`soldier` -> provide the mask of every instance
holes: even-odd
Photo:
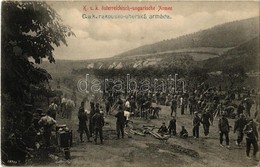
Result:
[[[189,99],[189,108],[190,114],[191,116],[194,112],[196,104],[196,100],[194,96],[191,96]]]
[[[103,144],[103,131],[104,121],[104,117],[100,114],[99,110],[96,110],[96,113],[93,115],[92,120],[93,125],[95,134],[95,138],[94,140],[96,145],[97,143],[97,137],[99,133],[101,144]]]
[[[241,101],[237,109],[237,114],[239,117],[241,113],[242,114],[244,112],[245,108],[243,104],[243,101]]]
[[[136,102],[133,96],[131,96],[130,105],[130,111],[132,115],[134,114],[135,115],[136,114],[136,110],[137,106],[136,107]]]
[[[193,113],[195,114],[195,115],[193,119],[193,137],[195,138],[199,138],[199,128],[201,120],[199,116],[198,117],[198,112],[197,111]]]
[[[244,134],[243,132],[244,128],[247,123],[247,121],[243,113],[241,113],[239,117],[235,122],[234,129],[234,133],[238,132],[237,133],[237,136],[236,145],[240,146],[241,141],[242,142]]]
[[[127,98],[125,104],[125,110],[129,112],[130,112],[130,106],[131,108],[129,98]]]
[[[114,116],[117,118],[116,124],[117,134],[117,138],[118,140],[120,136],[120,132],[123,139],[124,137],[124,133],[125,119],[123,110],[120,106],[119,112]]]
[[[61,103],[61,109],[62,117],[64,118],[66,114],[66,104],[68,100],[67,97],[66,93],[65,96],[62,98]]]
[[[56,121],[51,117],[50,116],[50,110],[48,110],[46,116],[41,117],[41,118],[38,123],[39,123],[40,126],[43,126],[44,130],[43,135],[45,140],[46,146],[47,147],[51,146],[50,145],[50,141],[52,128],[55,123],[56,125]]]
[[[202,121],[205,136],[208,137],[209,132],[210,122],[211,115],[208,109],[206,112],[202,114],[201,119],[201,123]]]
[[[83,133],[85,132],[87,136],[88,142],[91,142],[90,137],[89,131],[87,127],[87,114],[84,109],[84,102],[81,102],[81,106],[80,106],[78,114],[79,124],[78,132],[80,133],[80,138],[81,142],[84,142],[83,137]]]
[[[164,122],[163,122],[161,126],[158,131],[158,133],[162,134],[163,135],[167,133],[168,131],[168,130]]]
[[[225,135],[226,142],[227,148],[231,147],[229,145],[229,134],[230,128],[228,120],[226,117],[226,113],[224,113],[226,112],[222,113],[222,117],[219,120],[218,126],[219,130],[220,138],[220,146],[223,147],[224,147],[222,143],[223,143],[223,135]]]
[[[55,121],[56,119],[56,115],[58,108],[57,104],[54,103],[54,101],[51,101],[51,104],[49,105],[49,109],[51,113],[50,115]]]
[[[90,136],[91,138],[94,132],[92,120],[92,118],[95,113],[95,106],[94,102],[91,101],[90,103],[90,107],[89,122],[89,128]]]
[[[67,119],[71,120],[72,112],[75,106],[75,104],[73,100],[69,99],[68,98],[66,105],[66,111],[67,109],[66,113]]]
[[[109,115],[110,113],[111,104],[110,103],[108,99],[105,101],[106,115]]]
[[[185,101],[183,96],[180,97],[180,101],[181,115],[185,114],[184,113],[185,105]]]
[[[169,134],[173,133],[171,134],[176,135],[176,117],[175,119],[174,115],[170,121],[168,128],[169,130]]]
[[[175,118],[177,114],[177,100],[175,95],[171,103],[171,117],[173,114],[174,113]]]
[[[244,133],[246,134],[246,154],[248,158],[250,158],[249,155],[251,147],[251,143],[253,146],[253,157],[255,160],[256,156],[256,155],[258,151],[258,143],[257,145],[258,138],[258,134],[256,126],[256,123],[254,123],[253,119],[250,119],[248,124],[246,125],[244,129]]]
[[[183,138],[187,138],[188,136],[188,131],[186,130],[184,126],[182,126],[182,130],[180,132],[180,137]]]

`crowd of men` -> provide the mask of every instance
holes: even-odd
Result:
[[[251,144],[253,147],[253,157],[255,157],[258,151],[258,136],[257,125],[252,118],[256,117],[257,113],[251,114],[251,110],[253,103],[252,97],[248,94],[239,100],[239,104],[236,106],[237,100],[232,92],[223,93],[215,88],[202,88],[181,92],[171,93],[155,92],[157,93],[149,92],[144,93],[136,92],[131,92],[124,100],[120,94],[107,94],[103,100],[95,98],[93,99],[83,98],[78,110],[78,115],[79,125],[78,130],[80,141],[84,143],[84,133],[88,142],[92,142],[92,136],[96,145],[99,140],[102,145],[104,141],[103,132],[103,128],[105,124],[105,116],[110,115],[115,115],[116,125],[117,139],[124,138],[125,134],[124,131],[130,121],[130,116],[133,120],[138,117],[142,119],[155,119],[160,118],[161,105],[169,106],[170,111],[168,115],[169,121],[168,127],[164,121],[158,131],[159,134],[164,135],[179,136],[184,139],[189,137],[188,131],[182,124],[180,132],[177,132],[176,124],[179,120],[180,115],[191,115],[192,127],[192,135],[195,139],[200,137],[200,127],[203,127],[204,136],[208,139],[210,132],[210,127],[213,123],[215,118],[219,117],[218,124],[219,142],[220,146],[230,148],[230,137],[231,126],[228,119],[235,119],[233,132],[237,134],[236,144],[240,147],[245,135],[246,141],[246,154],[250,159]],[[31,116],[24,117],[31,120],[25,120],[29,131],[34,132],[36,136],[39,131],[42,131],[45,148],[51,147],[51,137],[53,128],[56,123],[57,114],[71,122],[72,111],[75,111],[75,102],[66,95],[58,100],[54,98],[49,106],[46,114],[40,109]],[[256,107],[260,106],[255,98]],[[225,146],[223,143],[225,138]],[[256,111],[260,110],[256,108]]]
[[[157,92],[148,92],[144,93],[136,92],[132,92],[123,99],[121,95],[111,93],[99,99],[97,98],[92,99],[85,97],[82,101],[78,110],[78,115],[79,125],[78,130],[80,141],[84,143],[84,133],[87,138],[87,142],[92,142],[92,136],[96,145],[99,140],[102,145],[104,143],[103,128],[105,124],[105,116],[110,115],[115,115],[117,138],[115,139],[125,138],[125,129],[132,118],[132,123],[135,118],[148,119],[156,119],[161,117],[160,114],[163,105],[169,106],[170,111],[167,115],[169,122],[168,126],[164,121],[158,131],[159,134],[164,135],[179,136],[184,139],[189,138],[188,130],[184,127],[182,121],[181,131],[177,133],[177,127],[176,125],[179,120],[180,115],[190,115],[192,123],[192,135],[195,139],[200,137],[200,127],[203,127],[204,136],[208,138],[210,134],[219,133],[219,143],[221,147],[230,147],[230,134],[231,130],[230,119],[235,119],[233,128],[233,132],[237,134],[236,143],[238,147],[241,147],[241,143],[246,137],[246,154],[249,159],[250,155],[251,146],[253,146],[253,157],[256,157],[258,150],[258,136],[257,123],[252,119],[257,116],[259,109],[259,95],[253,98],[249,93],[240,98],[235,97],[233,92],[224,93],[216,88],[203,88],[199,89],[195,89],[184,92],[169,93]],[[26,146],[32,145],[31,148],[35,147],[35,143],[40,143],[39,139],[37,139],[38,133],[42,133],[44,142],[43,146],[47,148],[51,146],[51,137],[54,125],[57,124],[57,114],[71,122],[72,111],[75,111],[75,102],[65,96],[59,100],[53,99],[45,114],[42,109],[38,109],[34,112],[28,111],[24,113],[25,132],[23,138],[28,138]],[[218,118],[218,132],[210,132],[210,126],[212,126],[215,118]],[[256,103],[256,112],[252,114],[251,109],[254,101]],[[32,139],[27,136],[37,136]]]
[[[184,92],[171,93],[167,94],[162,92],[148,92],[144,93],[136,92],[131,92],[124,101],[119,94],[109,94],[105,96],[104,102],[96,102],[90,101],[90,109],[89,113],[86,113],[86,105],[87,101],[84,99],[78,112],[80,138],[83,143],[82,135],[85,132],[87,136],[88,142],[91,142],[90,137],[95,136],[94,140],[97,144],[97,137],[99,134],[101,143],[103,143],[103,133],[102,128],[104,125],[104,114],[109,115],[115,111],[119,111],[115,114],[116,122],[117,140],[121,137],[124,138],[124,129],[129,121],[129,117],[139,117],[145,119],[154,119],[159,118],[161,107],[158,105],[166,105],[170,106],[169,118],[171,118],[168,127],[163,123],[158,132],[163,135],[167,134],[172,135],[177,135],[176,124],[179,114],[177,110],[179,107],[181,115],[188,114],[193,115],[192,122],[192,135],[195,139],[200,137],[200,125],[202,125],[205,137],[208,138],[210,133],[210,127],[217,116],[219,118],[218,123],[219,143],[221,147],[224,147],[223,141],[225,140],[226,147],[229,148],[230,144],[229,134],[232,129],[228,119],[235,119],[234,131],[237,135],[236,144],[240,147],[244,136],[246,136],[246,155],[250,158],[249,153],[252,144],[253,146],[253,157],[255,158],[258,148],[257,142],[258,138],[257,124],[253,119],[257,114],[258,108],[252,116],[251,109],[254,102],[249,92],[239,99],[239,105],[236,105],[237,99],[235,93],[230,91],[224,93],[216,88],[205,88],[195,89]],[[188,138],[188,132],[183,125],[178,135],[182,138]],[[100,103],[104,103],[105,112],[101,106]]]

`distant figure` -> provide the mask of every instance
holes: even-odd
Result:
[[[194,115],[193,122],[193,137],[195,138],[199,138],[199,129],[201,120],[199,116],[198,117],[198,112],[197,111],[193,113],[196,115]]]
[[[67,109],[66,113],[67,119],[71,120],[72,112],[75,106],[75,104],[73,100],[69,99],[68,98],[66,105],[66,111]]]
[[[181,115],[183,115],[184,114],[185,104],[183,96],[180,97],[180,101]]]
[[[56,105],[53,100],[52,102],[51,100],[51,104],[49,105],[50,115],[54,120],[56,120],[56,116],[58,109],[57,103]]]
[[[171,103],[171,116],[173,116],[173,112],[175,117],[176,117],[177,113],[177,100],[175,95]]]
[[[124,132],[125,122],[125,118],[124,113],[122,108],[120,108],[119,112],[114,116],[117,118],[116,125],[117,135],[117,139],[121,138],[120,137],[120,132],[123,139],[124,137]]]
[[[41,117],[41,118],[38,123],[40,123],[38,124],[44,128],[44,130],[43,134],[45,141],[46,147],[49,147],[50,145],[50,141],[52,128],[55,123],[56,125],[56,121],[51,117],[50,116],[50,112],[48,109],[46,116]]]
[[[110,103],[108,99],[105,101],[106,115],[109,115],[110,113],[111,104]]]
[[[188,133],[184,126],[182,126],[182,130],[179,132],[181,133],[179,133],[181,138],[187,138],[188,137]]]
[[[246,113],[245,113],[247,117],[251,117],[251,116],[250,112],[253,104],[254,103],[252,99],[248,97],[249,98],[245,98],[244,101],[245,109]]]
[[[90,106],[89,121],[89,128],[90,136],[91,138],[94,132],[93,123],[92,122],[92,118],[95,113],[95,106],[94,102],[90,101]]]
[[[132,114],[128,111],[124,111],[124,116],[126,121],[125,122],[125,126],[127,127],[130,120],[130,115]]]
[[[168,128],[169,130],[169,134],[176,135],[176,117],[175,119],[174,115],[170,121]]]
[[[246,134],[246,155],[249,159],[250,158],[249,155],[251,147],[252,144],[253,146],[253,157],[255,160],[256,156],[256,155],[258,151],[258,142],[257,144],[258,138],[258,134],[256,126],[256,123],[254,123],[253,119],[250,119],[248,124],[246,125],[244,129],[244,133]]]
[[[223,147],[224,147],[222,143],[223,143],[223,135],[225,135],[226,143],[227,148],[231,147],[229,145],[229,134],[230,128],[228,119],[226,117],[226,113],[224,113],[226,112],[222,113],[222,117],[219,120],[218,126],[219,130],[220,138],[220,146]]]
[[[67,100],[67,95],[66,95],[62,98],[61,103],[61,109],[62,117],[64,118],[65,117],[66,109],[66,105],[68,98]]]
[[[239,117],[235,122],[234,129],[234,133],[237,133],[237,136],[236,145],[240,146],[241,141],[242,142],[244,135],[244,131],[243,133],[244,128],[247,123],[247,121],[243,113],[242,112],[239,116]]]
[[[192,115],[194,113],[196,105],[196,101],[194,96],[191,96],[189,99],[189,107],[190,115]]]
[[[88,118],[87,119],[87,114],[84,109],[84,102],[81,102],[81,105],[78,112],[79,126],[78,131],[80,134],[80,141],[83,142],[84,142],[83,137],[83,133],[85,132],[87,136],[88,142],[92,142],[90,140],[90,134],[87,126],[87,122]]]
[[[202,125],[203,123],[204,134],[207,138],[209,134],[210,121],[211,115],[208,109],[206,112],[202,114],[201,119]]]
[[[130,103],[129,98],[127,98],[125,104],[125,110],[129,112],[130,112]]]
[[[167,133],[168,131],[168,130],[164,122],[163,122],[161,126],[158,131],[158,133],[162,134],[163,135]]]
[[[93,115],[92,120],[93,125],[95,134],[95,138],[94,139],[96,145],[97,143],[97,139],[99,133],[100,139],[101,144],[103,144],[103,130],[104,122],[104,118],[97,109],[96,111],[97,112]]]
[[[245,109],[244,104],[243,106],[243,101],[239,103],[241,104],[238,105],[237,111],[237,115],[240,116],[240,114],[243,114]]]

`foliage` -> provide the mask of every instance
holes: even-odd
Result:
[[[7,1],[2,3],[2,70],[2,93],[9,94],[12,99],[20,104],[23,103],[26,92],[30,91],[30,84],[36,85],[42,82],[47,82],[51,77],[46,70],[35,67],[35,63],[39,64],[43,58],[47,58],[51,64],[55,62],[53,53],[54,45],[59,46],[63,43],[63,44],[67,45],[65,38],[71,35],[74,35],[69,28],[62,24],[60,16],[45,2],[15,2]]]
[[[231,89],[234,88],[235,83],[239,83],[240,84],[244,82],[247,77],[246,73],[243,67],[241,66],[228,66],[221,72],[223,72],[223,76],[228,78],[230,82],[230,87]]]
[[[206,81],[209,77],[208,72],[208,70],[204,68],[194,67],[196,68],[192,68],[188,71],[187,75],[189,82],[190,83],[201,84],[201,83]]]

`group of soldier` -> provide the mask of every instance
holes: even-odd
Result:
[[[165,123],[161,126],[158,132],[164,134],[177,135],[176,124],[178,118],[177,109],[180,108],[180,115],[188,114],[193,115],[192,122],[192,136],[195,138],[199,138],[200,125],[202,124],[205,137],[208,138],[210,131],[210,127],[213,123],[215,118],[219,117],[218,123],[219,141],[221,147],[224,147],[223,142],[225,138],[226,147],[229,148],[230,144],[229,135],[231,127],[229,123],[229,118],[236,118],[234,129],[234,133],[237,133],[236,145],[240,146],[245,134],[246,138],[246,153],[249,158],[250,147],[253,145],[253,156],[255,157],[258,150],[257,140],[258,142],[257,124],[253,121],[252,116],[250,111],[253,103],[250,96],[243,97],[237,107],[235,104],[235,95],[231,92],[226,93],[225,96],[215,88],[207,89],[201,89],[195,89],[184,92],[179,92],[168,94],[163,105],[169,105],[171,118],[168,127],[166,127]],[[85,132],[88,142],[92,142],[90,137],[94,137],[95,144],[97,144],[98,136],[102,145],[104,140],[103,133],[103,126],[105,125],[104,116],[109,115],[114,111],[119,111],[115,114],[116,120],[117,139],[124,138],[124,130],[129,120],[129,117],[140,117],[146,119],[152,119],[159,118],[161,107],[158,106],[162,103],[160,93],[153,93],[149,92],[145,93],[131,92],[124,101],[119,94],[119,95],[110,94],[106,96],[104,101],[94,101],[83,99],[78,112],[79,126],[78,131],[80,135],[80,141],[84,143],[83,136]],[[178,135],[182,138],[188,138],[188,132],[183,125]],[[88,100],[90,105],[90,110],[87,106]]]
[[[237,107],[234,101],[235,99],[235,94],[229,91],[224,97],[222,93],[214,88],[209,89],[200,89],[184,92],[179,92],[168,95],[166,99],[165,105],[170,105],[170,113],[171,119],[168,128],[164,122],[157,132],[164,134],[177,135],[176,128],[177,108],[180,108],[180,115],[184,115],[188,110],[190,115],[193,115],[192,122],[192,134],[194,138],[199,138],[200,125],[202,124],[205,137],[209,139],[210,127],[214,123],[214,118],[219,117],[218,124],[219,142],[221,147],[224,147],[223,142],[225,138],[226,147],[230,149],[230,142],[229,135],[231,127],[229,123],[229,118],[236,118],[234,128],[234,133],[237,133],[236,145],[240,147],[245,134],[246,138],[246,154],[249,158],[250,146],[253,145],[253,157],[255,157],[258,150],[258,146],[257,144],[258,138],[257,123],[252,118],[251,110],[253,102],[249,94],[241,99]],[[112,111],[116,110],[120,111],[115,115],[117,118],[116,124],[117,138],[124,137],[124,128],[129,118],[125,118],[128,113],[132,117],[151,118],[151,119],[159,117],[159,112],[161,109],[157,103],[159,102],[160,95],[157,94],[132,92],[124,101],[118,96],[108,95],[105,101],[105,112],[101,111],[103,115],[105,113],[109,115]],[[183,125],[179,134],[183,138],[188,138],[188,132]],[[97,106],[92,105],[91,110],[94,110],[96,114],[100,111]],[[100,134],[101,142],[103,139],[101,129]],[[105,125],[104,124],[104,120],[100,121]],[[253,115],[256,116],[257,112]]]

